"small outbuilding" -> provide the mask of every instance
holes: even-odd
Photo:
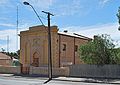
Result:
[[[3,66],[12,66],[12,58],[9,56],[1,52],[0,53],[0,65]]]

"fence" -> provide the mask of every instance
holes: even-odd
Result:
[[[79,65],[73,65],[69,67],[69,72],[70,70],[69,76],[80,77],[92,77],[107,78],[120,78],[120,65],[92,65],[83,64]]]
[[[0,66],[0,73],[7,73],[20,74],[21,72],[21,67],[17,66],[18,67],[14,66]]]
[[[31,66],[30,69],[30,74],[37,74],[48,75],[48,67],[35,67]],[[53,75],[58,76],[68,76],[69,74],[69,68],[68,67],[65,67],[61,68],[54,68],[52,69],[53,73],[52,71]]]

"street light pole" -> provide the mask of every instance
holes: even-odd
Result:
[[[28,5],[32,8],[39,20],[43,26],[44,26],[44,25],[41,19],[36,11],[32,5],[27,2],[23,2],[24,5]]]
[[[51,79],[52,81],[52,59],[51,55],[52,57],[51,52],[51,36],[50,23],[50,16],[55,16],[49,12],[41,11],[46,14],[47,14],[48,18],[48,73],[49,79],[45,82],[43,83],[46,83],[50,81]],[[39,19],[43,26],[45,25],[43,23],[36,11],[32,5],[27,2],[23,2],[24,5],[28,5],[32,8]]]
[[[41,11],[46,14],[47,14],[48,18],[48,71],[49,77],[48,81],[44,82],[46,83],[50,81],[51,79],[52,81],[52,60],[51,47],[51,35],[50,22],[50,15],[55,16],[49,12]]]

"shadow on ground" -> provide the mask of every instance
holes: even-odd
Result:
[[[79,77],[77,81],[77,78],[75,77],[71,77],[67,77],[63,79],[59,78],[59,76],[54,76],[53,75],[52,80],[60,81],[64,81],[77,82],[91,83],[97,83],[110,84],[116,84],[120,85],[120,79],[104,78],[84,78],[86,77],[79,79]],[[46,78],[47,80],[48,76],[49,75],[40,75],[36,74],[32,75],[28,74],[14,74],[13,76],[17,78],[18,77],[33,78],[31,79],[36,78],[41,78],[39,79]],[[72,78],[73,78],[72,80],[71,78]],[[74,78],[76,78],[75,80]]]
[[[111,84],[119,84],[120,85],[120,82],[117,81],[120,81],[120,79],[115,79],[109,78],[111,79],[105,78],[87,78],[84,80],[80,82],[93,83],[98,83]]]
[[[44,75],[32,74],[15,74],[12,76],[17,77],[23,77],[36,78],[48,78],[48,75]],[[57,78],[59,76],[53,76],[53,78]]]

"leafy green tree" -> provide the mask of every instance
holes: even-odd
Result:
[[[113,57],[114,61],[118,64],[120,64],[120,48],[114,48],[116,49],[112,49],[114,50],[112,51],[115,57]]]
[[[5,49],[3,48],[1,48],[1,52],[4,53],[5,51]]]
[[[20,57],[20,50],[19,50],[15,52],[5,52],[5,49],[3,48],[1,48],[1,52],[11,57],[11,59],[14,58],[19,59]]]
[[[85,63],[90,64],[116,64],[117,62],[116,60],[120,58],[117,56],[118,54],[114,49],[115,46],[112,42],[114,41],[107,35],[106,34],[99,36],[99,35],[94,37],[94,39],[86,44],[81,46],[80,47],[79,51],[80,57]]]
[[[3,51],[1,52],[11,57],[12,58],[14,58],[19,59],[20,57],[20,50],[19,50],[15,52],[7,52]]]

